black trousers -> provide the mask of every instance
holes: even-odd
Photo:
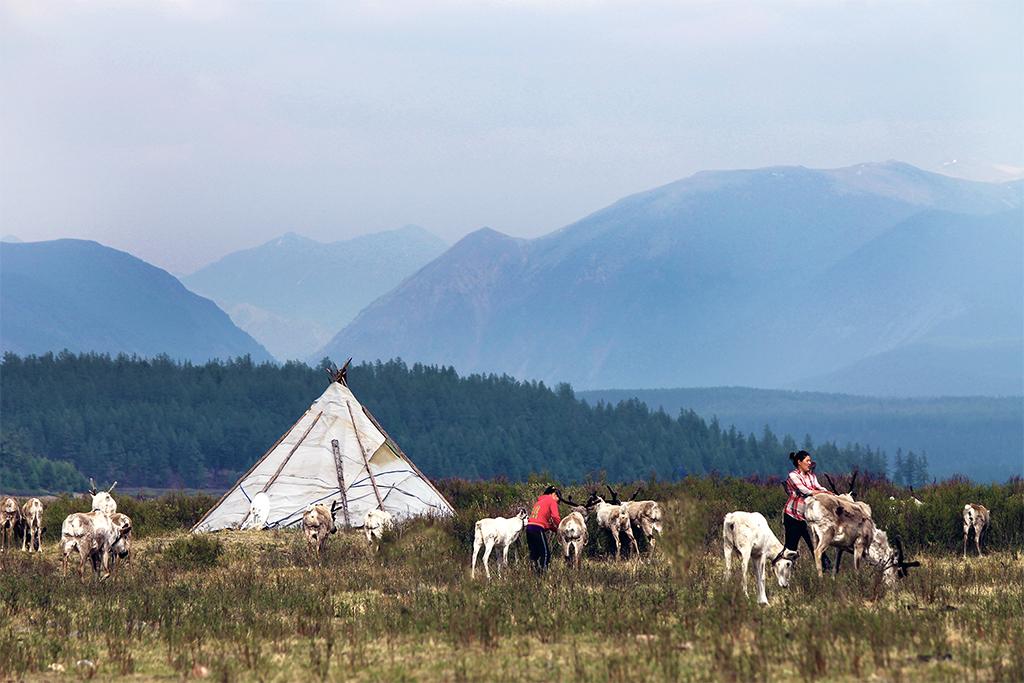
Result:
[[[550,552],[544,529],[538,525],[532,524],[526,525],[526,537],[530,554],[530,559],[536,571],[543,572],[547,568],[550,561]]]
[[[803,539],[812,554],[814,549],[809,530],[806,522],[784,514],[784,518],[785,548],[789,550],[798,551],[799,541]],[[831,569],[831,563],[827,555],[823,555],[822,560],[823,569]]]

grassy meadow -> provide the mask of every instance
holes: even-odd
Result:
[[[692,478],[676,484],[649,484],[648,495],[666,502],[666,535],[654,554],[616,562],[606,553],[610,540],[595,532],[579,573],[556,558],[548,575],[538,578],[525,566],[525,544],[514,551],[519,557],[501,578],[469,580],[472,522],[489,513],[511,514],[516,506],[531,502],[538,484],[441,482],[460,514],[455,519],[410,521],[389,534],[375,556],[356,529],[331,536],[322,562],[314,561],[297,532],[227,532],[195,537],[186,526],[211,501],[182,496],[153,501],[123,500],[120,507],[139,518],[133,565],[105,582],[62,577],[53,539],[61,517],[82,499],[51,500],[45,552],[36,556],[17,552],[0,554],[0,680],[176,680],[193,677],[219,680],[448,681],[865,680],[1024,680],[1024,558],[1020,557],[1024,492],[1020,483],[983,487],[955,481],[917,492],[925,506],[883,505],[891,491],[878,481],[865,491],[881,527],[900,527],[911,556],[925,565],[889,591],[873,570],[850,571],[848,559],[838,579],[818,579],[806,554],[799,560],[793,583],[784,591],[770,578],[768,608],[743,595],[737,574],[723,584],[720,531],[722,510],[761,510],[779,530],[782,489],[778,484]],[[965,494],[993,509],[994,523],[986,557],[960,560],[959,498]]]

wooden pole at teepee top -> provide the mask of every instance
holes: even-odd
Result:
[[[378,504],[378,509],[383,510],[383,501],[375,479],[370,468],[370,464],[368,459],[360,437],[358,428],[356,424],[350,402],[346,401],[346,405],[348,409],[359,448],[363,458],[367,473],[370,479]]]
[[[332,439],[331,444],[339,483],[339,487],[343,509],[343,515],[346,527],[351,527],[347,498],[347,494],[343,470],[343,464],[340,453],[339,442],[337,439]]]

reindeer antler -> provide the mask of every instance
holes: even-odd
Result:
[[[828,482],[833,493],[838,494],[838,491],[834,481],[829,474],[825,473],[824,476]]]
[[[89,492],[93,495],[97,494],[98,490],[94,480],[94,478],[90,477],[89,481],[90,487]]]
[[[634,492],[633,492],[628,500],[632,501],[635,500],[642,490],[642,486],[638,486]]]
[[[116,486],[118,482],[115,480],[111,486],[108,489],[107,493],[109,493],[113,491]]]
[[[851,479],[849,493],[854,496],[856,481],[859,474],[859,470],[854,469]]]
[[[611,495],[612,502],[616,504],[620,504],[621,500],[618,495],[616,491],[614,490],[606,483],[605,485]]]

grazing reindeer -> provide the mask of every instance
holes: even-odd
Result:
[[[969,503],[964,506],[963,513],[963,559],[967,559],[967,545],[969,533],[973,529],[977,552],[979,557],[982,555],[980,544],[980,539],[983,533],[989,526],[991,517],[990,512],[987,508],[979,504]]]
[[[865,504],[852,502],[852,497],[847,494],[840,496],[829,493],[818,493],[810,497],[805,514],[806,520],[815,541],[814,555],[818,575],[823,576],[821,557],[831,545],[852,552],[855,570],[859,568],[861,559],[868,550],[874,538],[875,526],[870,514],[870,509]],[[833,577],[838,570],[838,558],[833,567]]]
[[[30,552],[42,552],[41,538],[42,530],[42,520],[43,506],[41,501],[37,498],[32,498],[23,505],[21,510],[22,520],[23,539],[22,550]]]
[[[92,511],[101,510],[109,516],[117,513],[117,504],[111,494],[118,482],[114,482],[106,492],[98,491],[97,487],[93,478],[90,478],[90,487],[89,492],[92,497]]]
[[[380,542],[385,531],[392,529],[394,526],[394,521],[392,515],[387,511],[375,508],[368,511],[364,519],[364,529],[368,543],[374,546],[374,552],[379,551]]]
[[[319,560],[328,536],[336,533],[337,529],[334,518],[339,502],[334,501],[329,509],[323,504],[310,504],[302,517],[302,528],[309,548]]]
[[[70,554],[77,552],[80,560],[79,573],[83,582],[86,563],[91,562],[94,570],[103,580],[110,576],[110,551],[119,539],[119,535],[112,522],[111,517],[101,510],[95,510],[89,513],[73,513],[67,516],[62,525],[61,547],[63,571],[66,576]]]
[[[525,509],[520,508],[515,517],[507,518],[502,517],[481,519],[475,523],[473,551],[471,566],[471,578],[475,578],[475,570],[480,547],[484,548],[482,559],[487,579],[491,578],[489,571],[489,557],[495,545],[503,552],[501,557],[497,564],[500,573],[502,566],[507,566],[509,550],[511,546],[519,537],[527,523],[528,515]]]
[[[0,552],[14,547],[15,537],[16,532],[21,522],[21,513],[16,499],[12,497],[5,497],[0,502]]]
[[[110,568],[112,576],[119,561],[123,561],[126,567],[131,564],[131,549],[132,541],[131,534],[133,527],[132,520],[126,515],[122,513],[114,513],[110,517],[114,530],[117,535],[117,540],[112,543],[110,550]]]
[[[582,552],[588,541],[588,533],[586,522],[588,510],[586,506],[577,504],[566,497],[565,502],[572,507],[572,511],[560,521],[557,533],[559,539],[563,547],[566,563],[570,563],[570,551],[574,553],[573,561],[576,569],[579,569]]]
[[[908,567],[920,567],[920,562],[906,562],[902,543],[898,537],[894,536],[891,544],[885,531],[875,528],[872,542],[864,558],[868,563],[873,565],[882,572],[884,582],[889,586],[895,585],[897,578],[906,578]]]
[[[599,526],[609,531],[615,544],[617,561],[621,556],[621,543],[620,534],[625,533],[629,540],[634,551],[638,553],[638,549],[629,518],[627,506],[621,504],[609,503],[592,491],[585,505],[588,509],[594,506],[597,520]]]
[[[731,560],[734,555],[739,555],[742,562],[742,583],[744,594],[748,594],[748,570],[750,559],[754,559],[754,572],[757,585],[758,604],[768,605],[765,587],[766,563],[770,564],[780,587],[786,588],[791,577],[793,563],[798,559],[798,552],[786,549],[776,536],[761,513],[737,511],[726,514],[723,521],[723,546],[726,581],[731,573]]]
[[[625,503],[634,534],[639,531],[642,537],[646,539],[653,552],[656,542],[655,532],[660,537],[662,533],[662,509],[656,501],[650,500],[635,500],[642,490],[639,486]],[[617,493],[608,486],[614,500],[618,500]]]

